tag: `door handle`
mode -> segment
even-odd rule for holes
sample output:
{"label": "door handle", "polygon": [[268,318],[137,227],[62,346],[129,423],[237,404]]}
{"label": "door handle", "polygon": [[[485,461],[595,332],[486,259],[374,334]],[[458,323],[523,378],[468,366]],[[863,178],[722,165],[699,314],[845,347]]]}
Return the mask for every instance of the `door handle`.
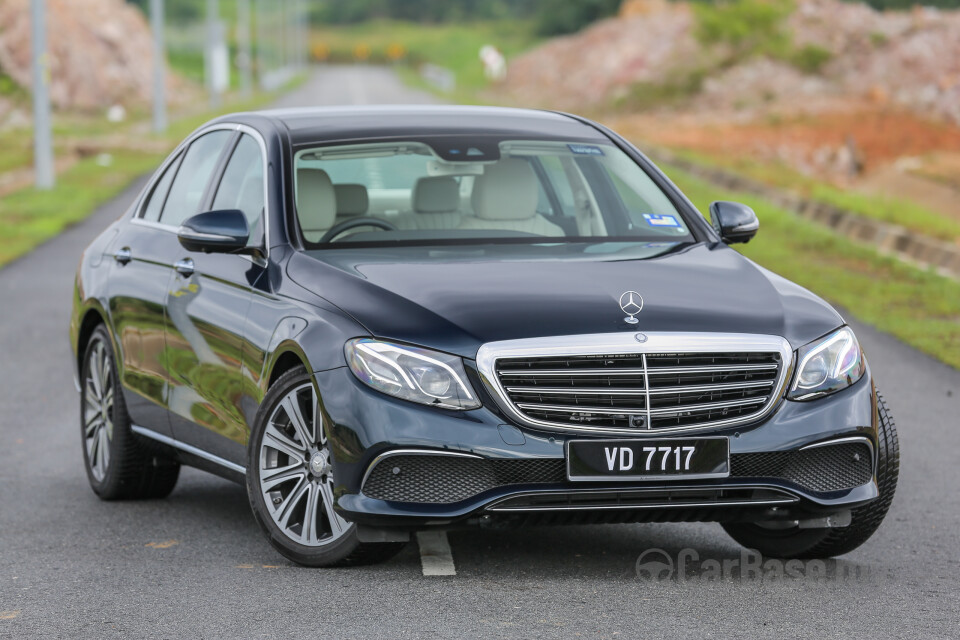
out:
{"label": "door handle", "polygon": [[116,262],[122,265],[126,265],[128,263],[132,260],[132,253],[128,246],[120,249],[114,254],[114,258]]}
{"label": "door handle", "polygon": [[174,264],[174,268],[179,274],[185,278],[189,277],[194,273],[195,269],[193,260],[190,258],[185,258],[178,261]]}

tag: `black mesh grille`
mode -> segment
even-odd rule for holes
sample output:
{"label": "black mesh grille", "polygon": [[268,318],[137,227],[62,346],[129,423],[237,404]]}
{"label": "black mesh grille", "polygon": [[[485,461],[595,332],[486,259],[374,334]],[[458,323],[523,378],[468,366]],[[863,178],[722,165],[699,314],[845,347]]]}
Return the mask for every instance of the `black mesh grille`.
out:
{"label": "black mesh grille", "polygon": [[776,478],[812,492],[827,492],[848,489],[865,484],[871,479],[873,472],[871,450],[865,443],[843,443],[799,451],[740,454],[731,456],[731,472],[733,476],[752,478]]}
{"label": "black mesh grille", "polygon": [[628,429],[650,429],[700,426],[739,418],[748,419],[774,400],[781,361],[779,353],[758,352],[754,353],[668,353],[512,358],[498,359],[496,366],[498,379],[509,400],[520,413],[534,420],[565,426],[583,426]]}
{"label": "black mesh grille", "polygon": [[442,455],[399,455],[385,459],[373,469],[363,486],[363,493],[372,498],[394,501],[428,503],[450,503],[462,500],[501,486],[561,482],[565,480],[565,461],[561,459],[500,459],[496,460]]}
{"label": "black mesh grille", "polygon": [[[373,469],[362,488],[363,494],[376,499],[404,502],[445,504],[461,501],[498,487],[538,484],[567,484],[565,460],[560,458],[542,459],[487,459],[442,455],[408,454],[386,458]],[[809,492],[819,493],[853,488],[865,484],[872,476],[872,460],[869,447],[862,443],[845,443],[799,451],[731,454],[731,478],[782,481]]]}

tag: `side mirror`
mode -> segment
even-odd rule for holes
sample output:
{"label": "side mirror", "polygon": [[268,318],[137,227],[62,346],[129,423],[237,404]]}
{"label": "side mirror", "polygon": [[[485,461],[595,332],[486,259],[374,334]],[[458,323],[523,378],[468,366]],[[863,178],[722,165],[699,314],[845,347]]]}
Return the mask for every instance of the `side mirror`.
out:
{"label": "side mirror", "polygon": [[182,223],[177,233],[181,245],[189,251],[209,253],[228,253],[246,249],[249,237],[249,230],[246,217],[241,210],[217,210],[198,214],[189,218]]}
{"label": "side mirror", "polygon": [[759,221],[754,211],[749,207],[740,203],[727,201],[714,201],[709,208],[713,225],[721,237],[722,241],[727,244],[740,243],[746,243],[755,236],[759,228]]}

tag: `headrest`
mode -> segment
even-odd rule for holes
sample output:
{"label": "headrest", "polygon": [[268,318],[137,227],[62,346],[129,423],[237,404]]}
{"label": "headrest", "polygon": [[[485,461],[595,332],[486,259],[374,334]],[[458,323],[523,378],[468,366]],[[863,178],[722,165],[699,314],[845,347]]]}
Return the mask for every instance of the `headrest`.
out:
{"label": "headrest", "polygon": [[418,179],[413,189],[412,202],[414,211],[418,213],[446,213],[459,210],[460,202],[459,183],[451,176],[431,176]]}
{"label": "headrest", "polygon": [[334,189],[336,200],[337,210],[337,214],[346,216],[363,215],[367,213],[369,206],[369,198],[367,188],[361,184],[335,184]]}
{"label": "headrest", "polygon": [[538,191],[537,178],[531,166],[525,159],[507,158],[486,167],[483,175],[476,177],[471,200],[475,216],[480,219],[493,220],[526,220],[534,217],[537,213]]}
{"label": "headrest", "polygon": [[335,192],[329,176],[324,170],[312,168],[299,168],[297,172],[297,207],[301,228],[305,231],[326,231],[334,224],[337,208]]}

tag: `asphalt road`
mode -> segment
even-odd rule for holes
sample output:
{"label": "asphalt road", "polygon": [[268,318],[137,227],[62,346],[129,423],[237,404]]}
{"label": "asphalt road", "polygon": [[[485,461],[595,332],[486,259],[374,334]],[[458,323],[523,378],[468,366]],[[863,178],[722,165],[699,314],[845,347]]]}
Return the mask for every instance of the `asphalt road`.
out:
{"label": "asphalt road", "polygon": [[[701,560],[740,561],[742,552],[715,524],[633,525],[531,529],[514,532],[454,532],[449,535],[456,576],[423,576],[417,543],[386,564],[353,569],[311,570],[292,566],[270,548],[255,525],[241,487],[188,468],[170,498],[151,502],[104,503],[89,490],[82,465],[77,400],[71,377],[67,331],[73,272],[83,247],[127,206],[140,186],[135,185],[89,219],[0,271],[0,628],[0,637],[332,637],[734,637],[958,637],[960,626],[960,373],[852,320],[899,425],[902,448],[901,484],[890,515],[878,534],[862,548],[824,567],[804,565],[779,580],[772,565],[755,574],[711,581],[638,579],[636,561],[645,550],[661,547],[674,556],[683,548],[695,549]],[[280,102],[285,106],[369,102],[425,102],[430,98],[405,88],[386,70],[349,67],[317,71],[306,85]]]}

